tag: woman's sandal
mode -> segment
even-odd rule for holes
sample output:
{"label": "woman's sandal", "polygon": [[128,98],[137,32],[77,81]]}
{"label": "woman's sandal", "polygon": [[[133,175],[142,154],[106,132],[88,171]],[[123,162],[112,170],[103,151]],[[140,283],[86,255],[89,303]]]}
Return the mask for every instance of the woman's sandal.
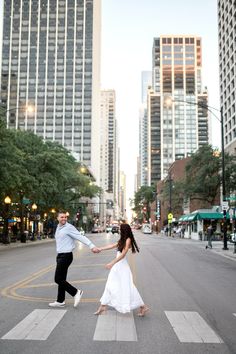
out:
{"label": "woman's sandal", "polygon": [[141,308],[139,313],[137,315],[140,317],[144,317],[146,313],[150,310],[146,305],[145,307]]}
{"label": "woman's sandal", "polygon": [[100,315],[106,311],[106,307],[100,306],[102,307],[98,307],[100,308],[93,314],[96,315]]}

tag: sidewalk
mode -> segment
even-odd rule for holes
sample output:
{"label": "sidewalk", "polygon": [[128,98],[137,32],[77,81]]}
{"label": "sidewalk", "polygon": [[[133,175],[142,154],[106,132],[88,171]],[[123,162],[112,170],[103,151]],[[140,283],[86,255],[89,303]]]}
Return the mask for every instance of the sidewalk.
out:
{"label": "sidewalk", "polygon": [[[230,241],[227,242],[228,250],[223,250],[223,241],[212,241],[212,244],[213,248],[211,249],[206,249],[206,252],[212,252],[229,259],[236,261],[236,253],[232,253],[234,252],[234,243],[228,242]],[[204,249],[207,244],[207,241],[193,240],[188,238],[170,237],[159,233],[158,236],[167,238],[181,242],[190,242]]]}
{"label": "sidewalk", "polygon": [[212,243],[213,247],[212,249],[208,249],[205,251],[208,251],[216,253],[220,255],[229,259],[234,259],[232,260],[236,261],[236,253],[232,253],[234,252],[234,244],[230,242],[227,243],[228,249],[229,250],[223,250],[223,242],[221,241],[213,241]]}
{"label": "sidewalk", "polygon": [[24,247],[26,247],[43,244],[54,242],[55,242],[55,239],[53,238],[49,238],[45,239],[38,240],[40,239],[38,239],[34,241],[27,240],[26,243],[22,243],[19,241],[13,242],[9,244],[6,244],[0,243],[0,251],[12,249]]}

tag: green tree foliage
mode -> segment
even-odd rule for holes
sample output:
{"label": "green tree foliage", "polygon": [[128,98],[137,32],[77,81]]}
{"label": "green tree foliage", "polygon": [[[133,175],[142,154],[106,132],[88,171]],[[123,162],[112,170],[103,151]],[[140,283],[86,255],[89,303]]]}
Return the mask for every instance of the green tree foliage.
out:
{"label": "green tree foliage", "polygon": [[141,220],[145,217],[147,221],[150,217],[150,207],[151,203],[155,200],[156,196],[155,190],[154,186],[142,186],[135,194],[134,201],[134,205],[133,209],[136,213],[139,220]]}
{"label": "green tree foliage", "polygon": [[221,180],[220,170],[221,166],[221,160],[218,152],[209,145],[205,145],[199,148],[197,152],[192,155],[190,160],[186,166],[186,179],[184,187],[186,196],[192,199],[197,199],[206,201],[211,204],[215,200],[216,196],[219,191]]}
{"label": "green tree foliage", "polygon": [[36,203],[45,210],[52,208],[67,208],[71,203],[76,201],[83,196],[92,197],[96,195],[100,192],[100,188],[95,185],[91,185],[89,178],[80,173],[80,165],[75,160],[68,150],[56,143],[52,142],[45,142],[39,137],[30,132],[17,130],[7,130],[3,122],[0,122],[0,129],[0,193],[2,201],[6,195],[10,195],[16,202],[20,197],[20,191],[22,191],[25,197]]}

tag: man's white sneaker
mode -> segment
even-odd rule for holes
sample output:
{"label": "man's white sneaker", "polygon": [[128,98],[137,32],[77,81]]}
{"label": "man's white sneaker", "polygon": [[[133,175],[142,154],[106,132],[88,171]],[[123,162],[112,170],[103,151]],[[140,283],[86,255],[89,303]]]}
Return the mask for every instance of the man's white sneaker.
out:
{"label": "man's white sneaker", "polygon": [[49,303],[50,308],[51,307],[58,308],[65,307],[65,302],[63,302],[61,303],[56,301],[52,303]]}
{"label": "man's white sneaker", "polygon": [[74,307],[77,307],[83,294],[83,291],[82,290],[78,290],[75,296],[74,297]]}

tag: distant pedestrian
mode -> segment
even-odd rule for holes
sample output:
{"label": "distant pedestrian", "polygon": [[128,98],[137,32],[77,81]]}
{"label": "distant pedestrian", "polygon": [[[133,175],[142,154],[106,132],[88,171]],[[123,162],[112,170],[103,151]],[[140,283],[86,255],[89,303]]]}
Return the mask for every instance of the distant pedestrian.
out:
{"label": "distant pedestrian", "polygon": [[90,240],[79,232],[74,226],[67,222],[67,216],[65,212],[62,211],[58,213],[58,219],[57,217],[59,223],[56,230],[55,237],[56,241],[57,257],[56,259],[57,263],[55,274],[55,281],[58,285],[58,289],[57,300],[54,302],[49,304],[50,307],[65,307],[65,292],[67,292],[74,297],[74,307],[77,307],[84,291],[77,289],[68,282],[66,281],[68,269],[73,260],[73,254],[72,252],[75,247],[75,241],[77,240],[81,242],[89,247],[93,253],[99,253],[100,251]]}
{"label": "distant pedestrian", "polygon": [[184,225],[182,225],[181,230],[181,238],[184,238],[185,234],[185,229]]}
{"label": "distant pedestrian", "polygon": [[212,239],[214,231],[212,225],[209,225],[207,229],[207,238],[208,244],[206,245],[206,249],[209,248],[213,249],[212,248]]}

